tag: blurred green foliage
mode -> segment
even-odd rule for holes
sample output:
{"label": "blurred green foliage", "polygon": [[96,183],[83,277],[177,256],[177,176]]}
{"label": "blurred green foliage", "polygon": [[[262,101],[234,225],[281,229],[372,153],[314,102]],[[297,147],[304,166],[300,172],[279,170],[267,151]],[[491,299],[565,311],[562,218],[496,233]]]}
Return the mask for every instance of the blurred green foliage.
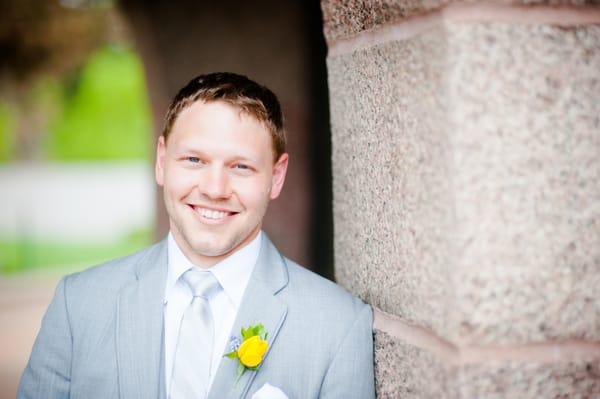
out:
{"label": "blurred green foliage", "polygon": [[14,142],[14,130],[15,128],[14,123],[14,119],[7,105],[0,102],[0,162],[9,162],[12,158]]}
{"label": "blurred green foliage", "polygon": [[50,127],[46,143],[46,149],[49,159],[59,161],[104,160],[149,160],[152,133],[150,112],[141,62],[135,53],[123,46],[107,46],[94,53],[87,62],[70,89],[64,86],[62,95],[63,103],[62,110]]}
{"label": "blurred green foliage", "polygon": [[153,241],[153,230],[149,229],[138,230],[133,232],[123,239],[113,243],[83,244],[33,240],[26,237],[18,239],[0,238],[0,274],[6,275],[24,272],[47,272],[53,270],[60,274],[77,271],[93,265],[131,253],[148,245]]}
{"label": "blurred green foliage", "polygon": [[[41,127],[43,136],[39,150],[42,160],[63,161],[74,161],[147,160],[151,157],[152,130],[150,109],[141,61],[133,51],[122,45],[104,46],[92,54],[78,73],[72,77],[63,81],[48,75],[38,79],[30,88],[27,95],[28,102],[35,109],[20,113],[20,117],[36,118],[41,114],[48,123]],[[19,120],[14,108],[0,102],[0,162],[16,161],[15,148]]]}
{"label": "blurred green foliage", "polygon": [[[23,103],[0,102],[0,163],[21,160],[17,147],[19,143],[17,134],[24,134],[18,129],[27,126],[39,139],[35,159],[61,162],[70,161],[116,161],[120,160],[148,162],[151,155],[152,130],[150,109],[141,61],[134,51],[123,45],[102,46],[90,56],[78,72],[67,77],[58,77],[48,74],[39,77],[26,89]],[[119,241],[85,244],[35,239],[25,236],[0,236],[0,275],[26,272],[41,273],[68,273],[133,252],[153,242],[153,231],[151,227],[131,233]],[[23,122],[19,118],[30,118]]]}

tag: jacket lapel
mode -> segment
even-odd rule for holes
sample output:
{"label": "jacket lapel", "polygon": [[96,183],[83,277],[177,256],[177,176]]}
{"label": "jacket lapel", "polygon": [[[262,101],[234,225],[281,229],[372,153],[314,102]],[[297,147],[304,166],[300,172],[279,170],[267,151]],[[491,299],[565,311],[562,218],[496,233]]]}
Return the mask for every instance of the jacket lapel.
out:
{"label": "jacket lapel", "polygon": [[163,398],[165,394],[161,378],[163,343],[163,300],[167,271],[167,245],[165,239],[149,250],[145,257],[139,260],[135,267],[136,279],[124,287],[119,296],[117,308],[117,363],[119,378],[119,389],[121,398]]}
{"label": "jacket lapel", "polygon": [[[269,352],[284,321],[288,306],[275,295],[287,285],[288,281],[287,267],[281,255],[267,237],[263,233],[260,253],[252,275],[244,293],[232,330],[230,334],[241,338],[241,328],[258,323],[262,323],[268,333],[269,348],[262,361],[267,363]],[[258,371],[246,371],[240,380],[236,383],[237,360],[222,358],[207,399],[232,399],[243,398],[248,390]]]}

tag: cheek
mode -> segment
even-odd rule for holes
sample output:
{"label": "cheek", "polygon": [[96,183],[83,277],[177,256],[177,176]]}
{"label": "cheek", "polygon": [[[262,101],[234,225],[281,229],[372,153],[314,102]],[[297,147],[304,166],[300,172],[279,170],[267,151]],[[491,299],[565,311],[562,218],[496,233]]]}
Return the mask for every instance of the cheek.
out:
{"label": "cheek", "polygon": [[165,170],[165,181],[164,188],[170,192],[173,195],[177,196],[184,195],[190,192],[196,184],[197,179],[194,175],[194,173],[190,173],[190,171],[183,170],[175,168],[170,168]]}
{"label": "cheek", "polygon": [[248,207],[260,207],[269,200],[270,186],[270,182],[263,178],[256,178],[254,179],[249,179],[237,181],[235,187],[235,191],[238,197],[243,204]]}

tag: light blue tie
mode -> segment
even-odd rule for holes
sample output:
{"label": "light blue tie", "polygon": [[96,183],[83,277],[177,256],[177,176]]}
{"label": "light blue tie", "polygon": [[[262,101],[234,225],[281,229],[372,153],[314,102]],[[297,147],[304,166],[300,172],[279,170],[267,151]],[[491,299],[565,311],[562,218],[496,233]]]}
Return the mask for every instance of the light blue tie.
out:
{"label": "light blue tie", "polygon": [[192,269],[184,273],[181,278],[190,288],[193,294],[193,299],[185,311],[181,322],[175,354],[169,395],[170,399],[205,399],[208,392],[214,335],[214,323],[208,300],[210,296],[220,289],[219,283],[211,272]]}

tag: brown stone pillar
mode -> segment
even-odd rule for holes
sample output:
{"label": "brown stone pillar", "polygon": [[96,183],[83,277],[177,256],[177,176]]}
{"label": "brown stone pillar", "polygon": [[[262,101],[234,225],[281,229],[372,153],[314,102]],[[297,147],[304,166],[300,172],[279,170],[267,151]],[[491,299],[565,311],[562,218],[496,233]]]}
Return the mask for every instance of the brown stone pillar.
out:
{"label": "brown stone pillar", "polygon": [[374,306],[376,386],[379,398],[600,398],[600,9],[597,1],[574,5],[516,5],[505,1],[479,3],[321,0],[329,49],[328,61],[333,151],[335,265],[337,281]]}

